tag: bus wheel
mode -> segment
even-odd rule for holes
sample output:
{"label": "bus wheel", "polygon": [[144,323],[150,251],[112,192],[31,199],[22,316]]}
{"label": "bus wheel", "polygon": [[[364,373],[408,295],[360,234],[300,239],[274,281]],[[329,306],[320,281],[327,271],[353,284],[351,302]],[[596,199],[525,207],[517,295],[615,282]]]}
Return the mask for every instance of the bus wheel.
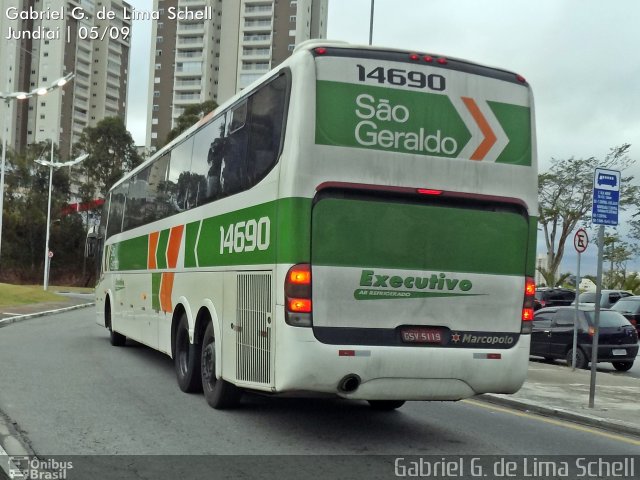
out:
{"label": "bus wheel", "polygon": [[242,392],[237,387],[221,378],[216,379],[215,368],[215,341],[212,323],[209,322],[205,331],[202,342],[201,361],[201,368],[202,386],[207,403],[212,407],[216,409],[223,409],[232,408],[238,405]]}
{"label": "bus wheel", "polygon": [[123,335],[117,332],[113,331],[112,327],[110,305],[107,299],[107,305],[105,311],[105,322],[108,328],[110,335],[110,342],[112,346],[116,346],[120,347],[126,345],[126,336]]}
{"label": "bus wheel", "polygon": [[396,409],[400,407],[406,403],[402,400],[368,400],[370,407],[375,410],[382,411],[391,411]]}
{"label": "bus wheel", "polygon": [[175,336],[174,362],[178,384],[181,390],[188,393],[199,392],[201,387],[200,380],[200,345],[190,343],[188,331],[188,322],[186,313],[183,313],[180,319]]}

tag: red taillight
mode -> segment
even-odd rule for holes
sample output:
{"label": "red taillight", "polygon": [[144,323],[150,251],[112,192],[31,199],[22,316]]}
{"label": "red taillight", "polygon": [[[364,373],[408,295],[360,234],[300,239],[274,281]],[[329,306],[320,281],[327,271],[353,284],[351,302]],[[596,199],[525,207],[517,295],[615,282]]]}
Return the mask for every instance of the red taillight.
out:
{"label": "red taillight", "polygon": [[442,58],[438,58],[437,62],[442,65],[444,65],[448,63],[447,59],[440,57]]}
{"label": "red taillight", "polygon": [[307,265],[303,265],[304,268],[293,268],[289,270],[289,274],[288,279],[289,283],[297,285],[311,285],[311,273]]}
{"label": "red taillight", "polygon": [[522,83],[526,83],[526,79],[522,76],[518,74],[516,74],[516,77],[517,81],[521,82]]}
{"label": "red taillight", "polygon": [[310,313],[312,310],[312,304],[310,299],[290,298],[287,305],[288,310],[293,313]]}
{"label": "red taillight", "polygon": [[298,264],[291,267],[288,271],[285,280],[285,319],[288,325],[310,327],[311,325],[312,301],[311,296],[312,276],[311,269],[309,264]]}
{"label": "red taillight", "polygon": [[409,55],[409,59],[413,61],[418,61],[420,58],[419,54],[413,53]]}
{"label": "red taillight", "polygon": [[532,332],[532,321],[534,317],[535,282],[532,277],[526,277],[525,280],[524,297],[521,318],[522,323],[521,332],[523,334]]}
{"label": "red taillight", "polygon": [[535,296],[536,287],[534,279],[530,277],[526,277],[525,290],[525,295],[528,296]]}
{"label": "red taillight", "polygon": [[419,189],[421,188],[417,189],[417,193],[424,195],[440,195],[444,192],[442,190],[428,189]]}
{"label": "red taillight", "polygon": [[428,55],[425,55],[423,58],[424,61],[428,63],[434,62],[433,61],[433,57]]}
{"label": "red taillight", "polygon": [[323,55],[327,53],[327,49],[324,47],[318,47],[314,49],[315,53],[319,55]]}

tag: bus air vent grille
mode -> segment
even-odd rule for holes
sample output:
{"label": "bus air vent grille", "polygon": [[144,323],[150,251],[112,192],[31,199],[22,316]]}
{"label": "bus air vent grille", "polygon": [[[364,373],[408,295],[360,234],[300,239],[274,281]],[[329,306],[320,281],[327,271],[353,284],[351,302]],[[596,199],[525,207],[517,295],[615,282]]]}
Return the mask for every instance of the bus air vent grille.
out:
{"label": "bus air vent grille", "polygon": [[273,377],[271,369],[272,333],[272,273],[252,272],[237,275],[237,301],[236,330],[236,372],[238,381],[252,382],[263,384],[270,384]]}

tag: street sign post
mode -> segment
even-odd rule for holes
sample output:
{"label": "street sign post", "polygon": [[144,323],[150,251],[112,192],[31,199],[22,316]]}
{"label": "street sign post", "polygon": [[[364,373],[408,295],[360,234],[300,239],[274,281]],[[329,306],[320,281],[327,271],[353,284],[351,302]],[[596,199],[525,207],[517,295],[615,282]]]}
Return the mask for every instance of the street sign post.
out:
{"label": "street sign post", "polygon": [[594,330],[592,346],[591,371],[591,376],[589,400],[589,407],[593,409],[594,403],[598,354],[600,311],[600,301],[601,295],[604,230],[605,225],[618,226],[618,216],[621,176],[620,171],[601,168],[596,168],[594,173],[592,215],[592,223],[599,225],[598,236],[598,252]]}
{"label": "street sign post", "polygon": [[588,243],[588,237],[587,233],[584,229],[580,228],[576,233],[574,237],[574,247],[578,253],[577,258],[577,270],[575,288],[575,313],[574,324],[572,354],[572,370],[575,370],[577,351],[577,340],[579,316],[579,285],[581,280],[580,276],[581,254],[587,249]]}

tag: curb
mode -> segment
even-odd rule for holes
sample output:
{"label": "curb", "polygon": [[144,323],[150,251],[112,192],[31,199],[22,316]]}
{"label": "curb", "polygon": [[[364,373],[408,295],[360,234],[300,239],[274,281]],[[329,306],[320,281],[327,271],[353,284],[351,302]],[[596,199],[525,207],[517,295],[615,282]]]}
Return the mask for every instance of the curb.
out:
{"label": "curb", "polygon": [[51,310],[16,316],[7,318],[0,320],[0,328],[4,327],[11,324],[20,322],[34,318],[55,314],[61,313],[87,307],[95,306],[95,301],[87,303]]}
{"label": "curb", "polygon": [[473,398],[484,402],[508,407],[522,411],[531,412],[545,416],[557,418],[617,433],[623,433],[635,436],[640,438],[640,427],[633,426],[616,421],[603,418],[591,415],[577,413],[567,410],[561,408],[545,406],[534,402],[488,394],[484,394]]}

